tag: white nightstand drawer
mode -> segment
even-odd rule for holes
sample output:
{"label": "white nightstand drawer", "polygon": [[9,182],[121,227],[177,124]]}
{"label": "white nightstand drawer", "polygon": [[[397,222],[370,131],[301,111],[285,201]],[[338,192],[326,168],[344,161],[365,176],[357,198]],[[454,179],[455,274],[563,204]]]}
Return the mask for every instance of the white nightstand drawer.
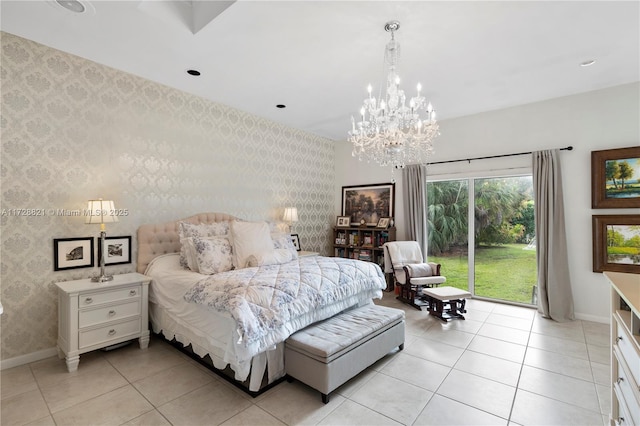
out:
{"label": "white nightstand drawer", "polygon": [[105,291],[97,293],[89,293],[81,295],[78,299],[79,308],[83,308],[111,302],[136,298],[140,299],[141,291],[140,286],[136,286],[110,291]]}
{"label": "white nightstand drawer", "polygon": [[122,304],[95,309],[87,310],[83,310],[79,312],[79,328],[82,328],[128,317],[140,315],[141,311],[140,301],[136,299]]}
{"label": "white nightstand drawer", "polygon": [[105,343],[129,335],[136,335],[140,333],[141,329],[141,325],[140,318],[138,317],[129,321],[121,323],[108,325],[100,328],[79,332],[79,349]]}

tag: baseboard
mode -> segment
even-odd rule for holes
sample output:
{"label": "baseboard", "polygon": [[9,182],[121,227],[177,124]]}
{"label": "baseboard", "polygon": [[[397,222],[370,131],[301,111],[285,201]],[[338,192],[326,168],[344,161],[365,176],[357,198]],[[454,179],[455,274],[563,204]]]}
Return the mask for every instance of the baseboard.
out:
{"label": "baseboard", "polygon": [[595,322],[597,323],[610,324],[610,317],[601,317],[593,315],[580,313],[574,313],[576,319],[581,320]]}
{"label": "baseboard", "polygon": [[53,347],[12,358],[0,361],[0,370],[3,370],[27,364],[54,356],[57,356],[57,348]]}

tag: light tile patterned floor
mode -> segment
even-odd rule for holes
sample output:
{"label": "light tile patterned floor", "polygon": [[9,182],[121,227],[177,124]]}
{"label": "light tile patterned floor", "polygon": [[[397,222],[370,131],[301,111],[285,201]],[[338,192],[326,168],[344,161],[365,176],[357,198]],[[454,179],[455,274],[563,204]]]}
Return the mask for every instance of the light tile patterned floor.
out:
{"label": "light tile patterned floor", "polygon": [[319,393],[297,382],[280,384],[257,398],[251,398],[159,339],[153,337],[148,351],[139,350],[137,343],[111,352],[98,351],[82,355],[78,372],[68,374],[64,361],[54,357],[1,372],[1,425],[286,425],[303,424],[334,425],[568,425],[607,425],[610,404],[609,385],[609,325],[580,321],[562,324],[540,318],[535,310],[469,299],[467,320],[444,323],[397,301],[393,294],[385,293],[384,300],[376,302],[406,310],[407,328],[405,351],[393,352],[333,393],[329,405],[322,404]]}

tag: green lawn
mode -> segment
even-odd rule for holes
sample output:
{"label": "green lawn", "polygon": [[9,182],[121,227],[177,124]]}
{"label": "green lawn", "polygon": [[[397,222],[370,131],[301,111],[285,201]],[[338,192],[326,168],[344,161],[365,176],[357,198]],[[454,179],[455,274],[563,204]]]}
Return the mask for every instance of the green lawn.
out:
{"label": "green lawn", "polygon": [[[527,246],[523,244],[507,244],[509,245],[487,247],[483,246],[476,249],[475,262],[475,295],[524,303],[531,303],[532,288],[536,283],[536,251],[522,249]],[[447,285],[467,290],[468,284],[467,274],[468,268],[467,255],[448,256],[429,256],[428,261],[442,264],[441,272],[447,279]]]}

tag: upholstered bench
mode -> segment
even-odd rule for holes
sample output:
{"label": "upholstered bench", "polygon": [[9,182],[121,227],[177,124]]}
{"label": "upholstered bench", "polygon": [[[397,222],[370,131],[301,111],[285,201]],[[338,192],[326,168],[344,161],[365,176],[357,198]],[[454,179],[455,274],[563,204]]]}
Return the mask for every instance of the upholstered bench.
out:
{"label": "upholstered bench", "polygon": [[380,359],[395,347],[404,348],[405,330],[404,311],[396,309],[372,304],[346,311],[328,319],[309,326],[291,335],[285,342],[285,367],[289,379],[294,378],[321,392],[323,403],[329,402],[329,394],[334,390]]}
{"label": "upholstered bench", "polygon": [[[466,313],[465,306],[466,302],[465,298],[470,297],[472,293],[450,286],[434,288],[426,288],[422,290],[423,297],[426,297],[429,303],[429,313],[439,318],[445,322],[453,318],[465,319],[462,314]],[[449,308],[445,310],[444,306],[448,304]]]}

